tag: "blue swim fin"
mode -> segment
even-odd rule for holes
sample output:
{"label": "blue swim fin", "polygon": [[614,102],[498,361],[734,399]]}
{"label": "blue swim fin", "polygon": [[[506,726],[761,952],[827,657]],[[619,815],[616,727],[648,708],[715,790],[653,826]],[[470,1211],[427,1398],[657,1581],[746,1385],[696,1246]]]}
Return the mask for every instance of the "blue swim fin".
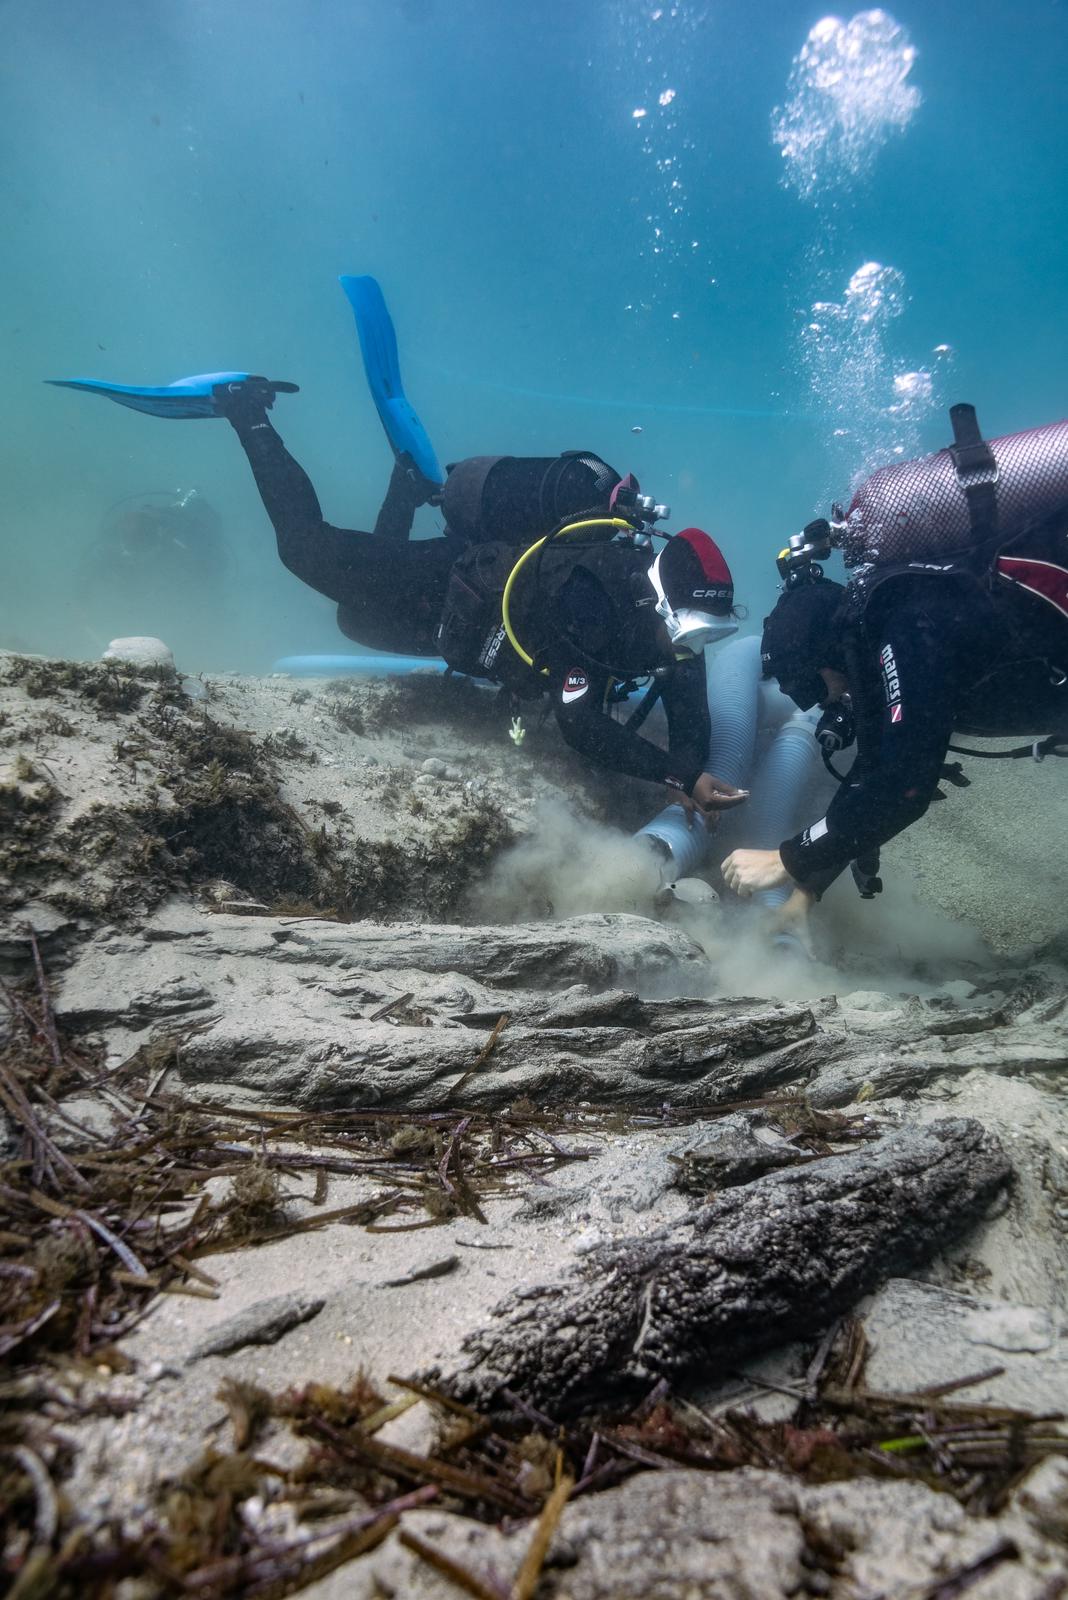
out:
{"label": "blue swim fin", "polygon": [[250,374],[233,372],[218,372],[181,378],[166,386],[130,386],[90,379],[44,380],[54,385],[98,394],[124,406],[155,416],[180,419],[194,419],[220,416],[212,392],[215,385],[245,380]]}
{"label": "blue swim fin", "polygon": [[408,455],[423,478],[434,484],[444,484],[445,476],[428,437],[417,415],[405,396],[401,380],[395,331],[379,284],[373,277],[342,275],[339,280],[355,316],[366,376],[373,400],[390,443],[397,456]]}

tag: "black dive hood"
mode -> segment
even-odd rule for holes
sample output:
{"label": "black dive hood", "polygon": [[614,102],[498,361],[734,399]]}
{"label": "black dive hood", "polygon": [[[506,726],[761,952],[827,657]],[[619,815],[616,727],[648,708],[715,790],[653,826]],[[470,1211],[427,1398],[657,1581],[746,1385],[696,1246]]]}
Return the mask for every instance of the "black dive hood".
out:
{"label": "black dive hood", "polygon": [[788,585],[764,623],[761,647],[763,676],[777,680],[781,689],[804,711],[819,703],[828,693],[820,672],[822,666],[844,670],[841,606],[847,592],[843,586],[825,577],[818,568],[809,568],[809,580]]}

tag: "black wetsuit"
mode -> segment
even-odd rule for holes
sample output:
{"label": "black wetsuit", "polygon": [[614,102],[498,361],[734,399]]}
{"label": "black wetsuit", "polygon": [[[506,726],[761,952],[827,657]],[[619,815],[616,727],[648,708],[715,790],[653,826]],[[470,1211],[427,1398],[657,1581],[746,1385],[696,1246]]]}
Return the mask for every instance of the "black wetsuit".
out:
{"label": "black wetsuit", "polygon": [[[289,453],[263,410],[251,410],[229,417],[247,455],[285,566],[297,577],[338,604],[338,625],[349,638],[376,650],[435,657],[439,652],[438,629],[452,568],[468,545],[454,534],[416,541],[409,538],[414,513],[426,496],[401,467],[396,467],[373,532],[341,529],[327,523],[308,475]],[[626,630],[621,651],[619,616],[634,609],[625,596],[613,595],[611,580],[591,581],[579,574],[554,595],[562,630],[548,630],[542,658],[548,670],[547,689],[564,739],[584,756],[624,774],[669,785],[688,793],[702,772],[710,735],[704,663],[701,657],[676,663],[663,682],[661,696],[668,719],[670,747],[667,753],[613,719],[605,703],[612,675],[601,663],[617,664],[621,655],[627,673],[638,676],[669,660],[653,611],[651,587],[646,608]]]}
{"label": "black wetsuit", "polygon": [[[922,816],[935,794],[953,733],[984,737],[1068,733],[1068,620],[1046,601],[996,580],[992,589],[964,576],[908,573],[891,577],[876,589],[847,648],[850,690],[857,718],[857,759],[823,818],[779,847],[783,863],[797,884],[820,895],[851,861],[865,858]],[[1063,519],[1039,545],[1043,559],[1068,566],[1068,519]]]}

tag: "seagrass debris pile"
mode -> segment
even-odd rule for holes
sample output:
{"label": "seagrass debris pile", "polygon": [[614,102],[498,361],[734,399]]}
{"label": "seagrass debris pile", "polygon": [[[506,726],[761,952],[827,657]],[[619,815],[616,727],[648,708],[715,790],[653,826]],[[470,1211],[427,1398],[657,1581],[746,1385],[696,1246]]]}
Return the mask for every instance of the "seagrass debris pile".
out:
{"label": "seagrass debris pile", "polygon": [[[34,977],[25,988],[4,987],[8,1023],[0,1056],[0,1100],[10,1124],[0,1172],[5,1221],[0,1237],[0,1276],[4,1284],[0,1515],[6,1529],[2,1566],[15,1600],[111,1595],[120,1579],[137,1578],[139,1595],[276,1596],[293,1593],[383,1541],[399,1525],[407,1551],[450,1583],[485,1600],[528,1600],[540,1578],[563,1507],[644,1471],[770,1469],[813,1483],[869,1476],[937,1485],[975,1513],[996,1512],[1028,1468],[1067,1449],[1058,1416],[967,1402],[945,1392],[990,1376],[989,1371],[908,1396],[872,1393],[863,1385],[863,1337],[850,1319],[839,1319],[817,1348],[790,1423],[763,1423],[743,1410],[703,1411],[666,1377],[637,1397],[566,1412],[538,1405],[521,1386],[499,1388],[492,1405],[469,1404],[439,1381],[396,1375],[391,1396],[366,1376],[337,1387],[310,1381],[276,1393],[232,1379],[219,1390],[233,1430],[229,1449],[216,1439],[193,1466],[160,1482],[151,1514],[138,1527],[87,1523],[63,1489],[81,1421],[136,1405],[99,1385],[99,1375],[130,1366],[120,1344],[165,1293],[217,1297],[220,1285],[200,1263],[209,1255],[349,1222],[374,1231],[435,1227],[458,1215],[481,1222],[492,1199],[593,1155],[590,1140],[637,1125],[684,1123],[696,1114],[579,1107],[546,1114],[523,1102],[502,1113],[289,1113],[200,1106],[159,1091],[176,1044],[158,1039],[111,1073],[58,1029],[37,940],[30,932]],[[402,1525],[404,1514],[432,1502],[484,1522],[532,1527],[513,1575],[475,1569]],[[861,1149],[877,1132],[866,1118],[814,1111],[799,1095],[762,1103],[794,1142],[800,1173],[815,1172],[843,1146]],[[437,1419],[434,1446],[417,1451],[380,1436],[389,1423],[418,1403]],[[283,1427],[304,1446],[296,1464],[283,1467],[256,1453],[263,1438]],[[364,1179],[367,1192],[352,1205],[329,1207],[333,1177]],[[298,1206],[284,1185],[310,1176],[314,1192]],[[1014,1558],[1004,1540],[977,1571]],[[471,1063],[477,1071],[505,1025],[500,1022]],[[836,1554],[814,1552],[833,1571]]]}

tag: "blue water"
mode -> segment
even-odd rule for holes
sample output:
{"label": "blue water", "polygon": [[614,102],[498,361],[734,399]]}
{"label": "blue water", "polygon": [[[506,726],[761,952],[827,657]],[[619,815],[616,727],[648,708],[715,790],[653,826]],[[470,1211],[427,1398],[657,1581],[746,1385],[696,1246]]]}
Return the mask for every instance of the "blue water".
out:
{"label": "blue water", "polygon": [[[892,16],[916,53],[905,84],[920,96],[904,123],[871,140],[858,176],[827,171],[809,196],[788,185],[771,126],[807,34],[824,13],[807,5],[538,0],[527,10],[466,0],[401,0],[388,4],[264,0],[6,0],[2,88],[4,560],[0,645],[92,657],[116,633],[161,633],[186,667],[267,670],[276,656],[339,648],[332,606],[281,569],[242,454],[224,422],[161,422],[41,384],[41,378],[76,374],[155,384],[195,371],[235,367],[299,381],[302,394],[279,401],[274,420],[315,481],[329,519],[348,527],[371,525],[391,462],[365,387],[339,272],[372,273],[382,281],[397,325],[406,384],[442,458],[592,447],[673,507],[672,525],[701,524],[721,540],[754,618],[771,602],[778,545],[873,460],[945,442],[945,405],[971,399],[990,435],[1051,420],[1068,412],[1068,174],[1063,154],[1068,8],[1058,0],[895,3]],[[98,550],[116,501],[195,487],[218,513],[226,559],[222,572],[129,576]],[[856,327],[816,363],[804,334],[818,302],[842,307],[850,277],[867,262],[896,272],[898,314],[858,341]],[[907,413],[892,413],[894,376],[927,374]]]}

